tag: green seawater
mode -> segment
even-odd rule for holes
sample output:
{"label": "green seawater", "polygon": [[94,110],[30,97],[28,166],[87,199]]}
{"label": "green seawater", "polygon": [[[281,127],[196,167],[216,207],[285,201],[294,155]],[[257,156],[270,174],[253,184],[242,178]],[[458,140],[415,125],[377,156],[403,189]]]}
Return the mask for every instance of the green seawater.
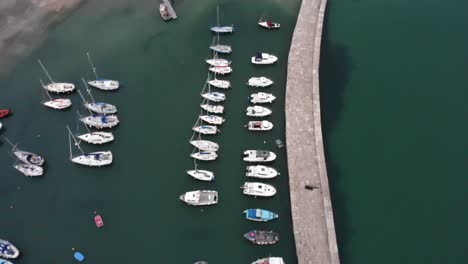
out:
{"label": "green seawater", "polygon": [[468,79],[468,33],[467,1],[449,0],[408,1],[400,0],[338,0],[329,1],[322,47],[321,66],[321,101],[326,153],[340,253],[342,263],[427,263],[446,263],[455,264],[468,262],[468,214],[467,207],[468,193],[467,160],[468,132],[467,119]]}
{"label": "green seawater", "polygon": [[[191,263],[203,259],[211,263],[248,263],[266,256],[282,256],[287,263],[296,263],[289,200],[289,191],[285,149],[277,150],[274,139],[284,139],[284,100],[288,52],[300,1],[259,0],[199,1],[176,1],[177,20],[166,23],[158,16],[158,1],[87,1],[68,17],[49,31],[46,40],[29,56],[21,61],[12,73],[0,80],[0,108],[10,107],[14,115],[1,121],[5,126],[0,133],[24,149],[41,154],[46,160],[46,172],[42,178],[26,178],[12,167],[14,160],[9,152],[10,146],[2,139],[0,145],[0,238],[9,240],[21,250],[22,256],[15,263],[39,264],[74,263],[72,248],[85,254],[87,263]],[[70,163],[67,125],[76,130],[78,109],[84,115],[77,92],[66,96],[73,101],[73,108],[67,111],[54,111],[41,105],[42,94],[39,79],[46,79],[36,60],[40,58],[56,81],[71,81],[82,89],[81,76],[91,80],[93,76],[85,54],[89,51],[100,76],[119,80],[123,86],[116,92],[104,92],[93,89],[95,99],[118,105],[120,125],[111,130],[117,138],[114,143],[101,146],[81,145],[85,151],[112,150],[115,162],[107,168],[87,168]],[[192,127],[200,112],[200,93],[207,76],[207,66],[204,61],[210,54],[208,47],[214,37],[208,28],[216,22],[216,5],[220,7],[221,22],[236,25],[236,33],[221,38],[222,42],[233,45],[234,52],[228,56],[235,71],[228,77],[233,87],[227,91],[225,122],[219,135],[204,137],[220,143],[219,160],[199,164],[199,168],[215,171],[215,183],[198,182],[186,175],[185,170],[194,168],[189,155],[193,150],[188,141],[192,134]],[[246,164],[240,158],[245,149],[264,149],[276,151],[278,158],[272,165],[282,173],[279,177],[269,182],[278,188],[278,194],[272,199],[259,199],[243,196],[240,186],[248,179],[244,176]],[[276,83],[266,91],[276,94],[277,100],[272,104],[274,129],[268,133],[251,133],[243,127],[249,119],[245,115],[249,94],[259,91],[244,85],[248,78],[263,75],[272,78]],[[181,193],[198,189],[213,189],[219,191],[219,204],[208,208],[189,207],[178,200]],[[243,234],[252,229],[279,231],[280,243],[270,246],[254,246],[244,239]],[[278,212],[281,218],[271,223],[253,223],[243,219],[242,210],[260,207]],[[279,64],[257,68],[250,64],[250,58],[257,51],[271,52],[279,57]],[[261,15],[281,23],[279,31],[264,31],[255,24]],[[103,218],[105,226],[97,230],[93,218],[95,209]]]}

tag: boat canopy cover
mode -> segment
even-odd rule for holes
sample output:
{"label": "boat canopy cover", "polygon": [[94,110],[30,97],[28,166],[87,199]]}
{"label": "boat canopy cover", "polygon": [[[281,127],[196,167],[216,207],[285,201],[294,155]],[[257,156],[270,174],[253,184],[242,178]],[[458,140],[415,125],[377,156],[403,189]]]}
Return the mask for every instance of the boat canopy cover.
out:
{"label": "boat canopy cover", "polygon": [[10,244],[8,243],[0,243],[0,252],[4,255],[13,255],[15,253],[10,246]]}
{"label": "boat canopy cover", "polygon": [[255,59],[257,60],[261,60],[262,58],[262,53],[258,52],[256,52]]}
{"label": "boat canopy cover", "polygon": [[102,117],[101,115],[101,119],[102,123],[107,123],[107,116],[103,115]]}
{"label": "boat canopy cover", "polygon": [[80,262],[82,262],[84,259],[85,258],[83,254],[79,252],[75,252],[74,254],[74,258]]}

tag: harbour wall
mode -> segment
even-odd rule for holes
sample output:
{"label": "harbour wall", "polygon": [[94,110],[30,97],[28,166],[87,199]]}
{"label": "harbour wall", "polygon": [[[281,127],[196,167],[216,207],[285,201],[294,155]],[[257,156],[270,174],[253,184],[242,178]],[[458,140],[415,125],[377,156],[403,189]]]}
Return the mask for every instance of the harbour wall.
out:
{"label": "harbour wall", "polygon": [[[324,153],[321,122],[319,74],[321,40],[324,16],[327,0],[302,0],[301,6],[293,36],[288,61],[288,71],[286,91],[286,140],[293,228],[297,254],[298,264],[340,264],[336,237],[335,228]],[[311,189],[305,189],[308,185]]]}

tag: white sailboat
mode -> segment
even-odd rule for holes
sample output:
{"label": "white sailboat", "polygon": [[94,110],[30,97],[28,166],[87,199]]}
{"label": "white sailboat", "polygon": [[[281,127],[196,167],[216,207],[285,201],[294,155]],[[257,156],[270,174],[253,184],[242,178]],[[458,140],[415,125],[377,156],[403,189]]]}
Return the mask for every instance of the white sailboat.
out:
{"label": "white sailboat", "polygon": [[42,63],[41,60],[38,60],[38,62],[42,68],[48,78],[49,78],[50,82],[49,84],[42,85],[44,89],[45,89],[50,92],[59,93],[68,93],[72,92],[75,88],[75,85],[72,83],[55,83],[48,72],[45,67]]}
{"label": "white sailboat", "polygon": [[252,77],[248,80],[247,85],[251,86],[252,87],[267,87],[273,84],[273,82],[271,79],[261,76],[263,77]]}
{"label": "white sailboat", "polygon": [[269,109],[265,107],[254,105],[256,106],[251,106],[247,107],[246,111],[246,115],[248,116],[257,117],[264,117],[269,115],[273,112]]}
{"label": "white sailboat", "polygon": [[99,78],[97,74],[96,69],[93,64],[90,56],[88,51],[87,55],[88,59],[96,78],[96,80],[90,81],[89,80],[88,84],[96,88],[103,90],[115,90],[119,88],[119,82],[115,80],[111,80],[107,79]]}
{"label": "white sailboat", "polygon": [[116,115],[89,115],[91,116],[84,117],[79,120],[90,127],[94,127],[98,129],[109,128],[111,128],[117,125],[118,125],[119,121]]}
{"label": "white sailboat", "polygon": [[[82,150],[72,133],[68,126],[67,127],[69,134],[69,140],[70,154],[69,159],[74,163],[87,166],[94,167],[99,167],[109,165],[113,162],[113,156],[111,151],[98,151],[85,154]],[[75,144],[80,151],[82,155],[74,156],[73,157],[71,141],[72,137],[75,143]]]}
{"label": "white sailboat", "polygon": [[250,99],[251,102],[255,104],[258,103],[272,103],[276,98],[273,94],[269,93],[257,92],[259,93],[255,93],[251,94]]}
{"label": "white sailboat", "polygon": [[211,67],[210,66],[209,71],[210,71],[214,73],[223,75],[231,73],[233,71],[231,67],[229,66],[224,66],[216,67],[218,66],[214,67],[215,66]]}
{"label": "white sailboat", "polygon": [[211,26],[211,31],[212,31],[216,33],[232,33],[235,31],[234,26],[235,25],[220,25],[219,18],[219,6],[217,6],[217,25],[212,27]]}
{"label": "white sailboat", "polygon": [[258,182],[245,182],[243,186],[241,186],[241,190],[242,188],[245,195],[255,196],[270,197],[275,195],[276,193],[276,189],[271,185]]}
{"label": "white sailboat", "polygon": [[198,139],[196,140],[189,140],[190,144],[199,149],[205,151],[209,151],[211,152],[218,151],[219,147],[220,146],[216,143],[208,140],[204,140]]}
{"label": "white sailboat", "polygon": [[256,131],[268,131],[272,129],[273,128],[273,124],[270,122],[266,120],[262,120],[264,121],[249,121],[247,125],[245,126],[249,129],[247,130]]}
{"label": "white sailboat", "polygon": [[256,55],[251,58],[251,62],[254,64],[271,64],[275,63],[278,59],[276,56],[266,53],[257,52]]}
{"label": "white sailboat", "polygon": [[276,176],[280,174],[274,168],[266,166],[261,165],[258,165],[254,166],[247,166],[246,169],[247,169],[246,176],[249,177],[265,179],[271,179],[276,177]]}
{"label": "white sailboat", "polygon": [[211,80],[207,80],[208,84],[214,87],[222,89],[227,89],[231,87],[230,81],[226,80],[224,80],[216,79],[216,76],[215,79]]}
{"label": "white sailboat", "polygon": [[219,114],[223,114],[224,110],[224,106],[220,105],[216,105],[204,104],[202,103],[200,106],[202,109],[210,113]]}
{"label": "white sailboat", "polygon": [[[49,99],[48,101],[43,101],[42,103],[43,105],[53,109],[60,110],[65,109],[71,106],[72,104],[71,100],[67,98],[61,98],[53,99],[50,95],[47,89],[44,89],[44,90],[46,94]],[[40,81],[43,88],[45,85],[42,81],[41,79]]]}
{"label": "white sailboat", "polygon": [[192,170],[188,170],[186,171],[188,175],[189,175],[196,179],[203,181],[213,181],[215,177],[213,172],[205,170],[199,170],[196,169]]}
{"label": "white sailboat", "polygon": [[199,126],[194,126],[193,129],[196,133],[197,132],[201,134],[210,135],[218,134],[216,133],[220,132],[216,126],[212,125],[197,125]]}
{"label": "white sailboat", "polygon": [[17,162],[12,166],[26,176],[34,177],[37,176],[42,176],[43,174],[43,169],[41,166],[30,164]]}
{"label": "white sailboat", "polygon": [[244,150],[244,155],[243,160],[247,162],[258,162],[256,163],[269,162],[274,161],[276,158],[276,154],[270,151],[258,150],[246,150],[245,152]]}
{"label": "white sailboat", "polygon": [[204,60],[211,66],[216,67],[225,67],[230,65],[231,63],[231,61],[225,59],[219,58],[218,59],[217,52],[214,52],[213,57],[213,58]]}
{"label": "white sailboat", "polygon": [[219,32],[216,37],[213,38],[213,40],[212,44],[208,47],[212,50],[216,52],[226,54],[230,54],[232,51],[232,47],[229,45],[219,44]]}
{"label": "white sailboat", "polygon": [[78,138],[83,141],[87,143],[95,145],[99,145],[111,142],[114,140],[114,136],[112,132],[94,131],[90,131],[87,126],[83,126],[87,129],[87,133],[77,135]]}
{"label": "white sailboat", "polygon": [[203,121],[210,124],[215,125],[220,125],[224,123],[225,119],[220,116],[214,115],[200,115],[199,118]]}
{"label": "white sailboat", "polygon": [[190,156],[195,159],[205,161],[211,161],[216,159],[218,155],[217,154],[216,152],[203,151],[199,151],[197,152],[193,152]]}
{"label": "white sailboat", "polygon": [[78,92],[80,96],[83,101],[83,105],[89,110],[98,114],[107,115],[111,114],[115,114],[117,111],[117,107],[111,104],[102,102],[97,102],[95,101],[93,95],[92,97],[91,91],[88,87],[83,77],[82,80],[85,86],[87,92],[91,99],[91,103],[87,102],[80,90],[78,90]]}
{"label": "white sailboat", "polygon": [[224,93],[218,92],[209,92],[201,94],[202,97],[210,101],[215,102],[220,102],[225,101],[226,98]]}

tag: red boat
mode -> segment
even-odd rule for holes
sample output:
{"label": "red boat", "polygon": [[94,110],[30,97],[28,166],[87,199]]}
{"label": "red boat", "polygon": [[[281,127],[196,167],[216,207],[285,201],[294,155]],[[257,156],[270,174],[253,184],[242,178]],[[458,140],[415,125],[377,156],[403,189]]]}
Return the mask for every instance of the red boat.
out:
{"label": "red boat", "polygon": [[0,109],[0,118],[2,118],[8,115],[9,113],[10,115],[10,110],[8,109]]}
{"label": "red boat", "polygon": [[102,219],[100,215],[96,215],[94,218],[96,226],[99,228],[103,226],[104,224]]}

